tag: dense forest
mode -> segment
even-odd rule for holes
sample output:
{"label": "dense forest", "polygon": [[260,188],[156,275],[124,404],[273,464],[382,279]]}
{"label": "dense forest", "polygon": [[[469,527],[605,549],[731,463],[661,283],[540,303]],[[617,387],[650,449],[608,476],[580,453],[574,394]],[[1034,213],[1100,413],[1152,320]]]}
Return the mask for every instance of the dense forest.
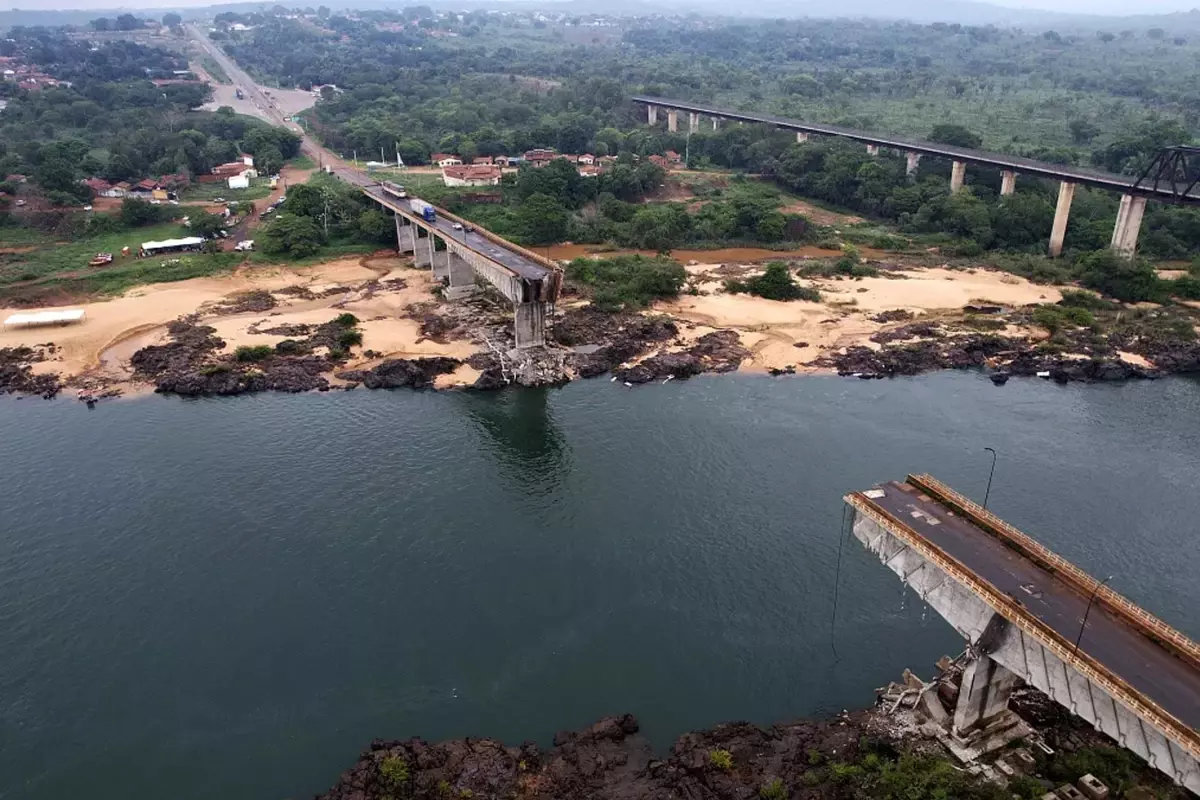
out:
{"label": "dense forest", "polygon": [[32,28],[13,28],[5,49],[69,84],[13,95],[0,118],[0,178],[14,174],[27,175],[57,203],[85,202],[91,195],[80,179],[97,176],[114,182],[181,173],[192,176],[209,172],[215,165],[232,160],[241,152],[249,152],[259,160],[260,168],[272,172],[298,153],[299,139],[293,133],[223,110],[214,113],[196,111],[212,94],[205,84],[187,83],[156,86],[148,77],[187,68],[186,60],[164,50],[119,40],[92,46],[68,38],[63,31]]}
{"label": "dense forest", "polygon": [[[906,233],[947,235],[963,256],[988,248],[1040,252],[1052,222],[1056,184],[1025,178],[1016,197],[999,198],[1000,173],[972,168],[967,193],[949,194],[947,164],[928,159],[911,179],[898,155],[868,156],[862,148],[832,140],[796,145],[794,137],[764,126],[730,125],[689,135],[646,125],[643,110],[627,102],[633,92],[672,96],[1026,155],[1050,161],[1136,174],[1162,146],[1191,141],[1200,119],[1200,91],[1191,79],[1200,47],[1159,29],[1071,35],[961,26],[852,21],[625,20],[620,26],[530,25],[524,18],[488,13],[440,14],[422,8],[300,19],[270,15],[228,16],[253,30],[212,34],[241,62],[280,85],[330,85],[311,117],[314,130],[335,150],[398,151],[407,164],[425,164],[432,152],[454,152],[466,159],[550,146],[562,152],[643,157],[671,149],[687,154],[689,167],[733,169],[770,177],[784,190],[895,223]],[[576,213],[534,232],[523,194],[510,181],[504,207],[474,209],[476,219],[527,242],[544,241],[552,230],[572,240],[654,248],[735,240],[775,242],[796,238],[797,224],[743,193],[689,213],[682,207],[623,209],[620,193],[594,190],[596,213]],[[1187,209],[1151,203],[1141,243],[1142,253],[1159,258],[1188,259],[1200,249],[1200,215]],[[1108,246],[1118,199],[1104,191],[1078,191],[1066,240],[1069,251],[1087,252]],[[559,202],[551,217],[582,208],[567,194],[545,193]]]}

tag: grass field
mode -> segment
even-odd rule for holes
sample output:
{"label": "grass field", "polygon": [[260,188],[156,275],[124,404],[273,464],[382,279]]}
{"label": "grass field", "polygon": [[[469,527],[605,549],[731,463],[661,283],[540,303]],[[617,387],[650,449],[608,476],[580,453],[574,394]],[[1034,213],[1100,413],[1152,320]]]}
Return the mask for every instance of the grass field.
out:
{"label": "grass field", "polygon": [[183,191],[181,199],[186,201],[205,200],[210,201],[220,197],[228,201],[251,201],[265,198],[269,196],[271,192],[268,179],[260,178],[252,180],[249,188],[243,190],[231,189],[224,183],[199,183],[193,184]]}
{"label": "grass field", "polygon": [[210,56],[204,56],[200,62],[203,69],[209,73],[213,79],[223,84],[231,84],[232,82],[222,67]]}
{"label": "grass field", "polygon": [[121,248],[127,246],[135,253],[142,242],[180,237],[186,235],[187,229],[176,223],[166,223],[160,225],[101,235],[71,242],[51,242],[42,234],[41,245],[28,252],[0,254],[0,285],[39,279],[55,273],[88,270],[88,261],[99,252],[113,253],[117,260],[106,269],[110,271],[118,267],[122,261],[136,260],[133,256],[123,260],[119,255]]}
{"label": "grass field", "polygon": [[317,165],[310,157],[302,155],[292,159],[286,163],[287,165],[293,168],[302,170],[315,169]]}

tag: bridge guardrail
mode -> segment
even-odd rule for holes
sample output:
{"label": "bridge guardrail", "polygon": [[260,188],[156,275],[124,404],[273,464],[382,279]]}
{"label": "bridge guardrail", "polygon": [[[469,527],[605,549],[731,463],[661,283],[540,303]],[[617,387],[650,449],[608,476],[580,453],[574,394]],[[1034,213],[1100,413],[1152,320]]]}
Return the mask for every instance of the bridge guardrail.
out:
{"label": "bridge guardrail", "polygon": [[1200,646],[1183,634],[1092,577],[1072,563],[1047,548],[1026,534],[928,474],[908,475],[907,482],[925,492],[941,503],[955,509],[966,516],[979,527],[1000,539],[1027,558],[1048,571],[1057,575],[1078,591],[1088,596],[1095,592],[1098,600],[1149,638],[1161,644],[1200,672]]}
{"label": "bridge guardrail", "polygon": [[1170,731],[1175,742],[1194,757],[1200,758],[1200,733],[1186,725],[1153,701],[1143,695],[1085,651],[1075,651],[1071,643],[1054,630],[985,580],[976,576],[971,570],[860,492],[853,492],[843,498],[846,503],[904,541],[906,545],[942,569],[953,578],[977,594],[994,609],[1016,626],[1032,636],[1061,660],[1095,683],[1135,713],[1155,721],[1160,730]]}

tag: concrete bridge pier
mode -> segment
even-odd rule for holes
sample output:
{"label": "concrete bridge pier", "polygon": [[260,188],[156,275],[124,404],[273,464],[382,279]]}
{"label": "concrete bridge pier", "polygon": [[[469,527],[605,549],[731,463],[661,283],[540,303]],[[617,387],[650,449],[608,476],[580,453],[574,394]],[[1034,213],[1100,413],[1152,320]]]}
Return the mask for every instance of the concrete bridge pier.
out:
{"label": "concrete bridge pier", "polygon": [[1018,680],[1016,675],[987,655],[980,655],[971,661],[964,670],[953,719],[953,729],[955,733],[964,734],[984,728],[1006,715],[1009,697]]}
{"label": "concrete bridge pier", "polygon": [[545,331],[546,303],[540,302],[522,302],[514,304],[514,322],[516,347],[520,349],[545,345]]}
{"label": "concrete bridge pier", "polygon": [[422,230],[420,226],[412,225],[413,248],[414,260],[414,265],[418,267],[424,267],[431,266],[432,262],[432,246],[431,248],[432,237],[428,236],[424,237],[419,236]]}
{"label": "concrete bridge pier", "polygon": [[1076,184],[1065,181],[1061,181],[1056,208],[1050,239],[1048,251],[1050,257],[1055,258],[1061,255],[1066,229]]}
{"label": "concrete bridge pier", "polygon": [[678,110],[670,109],[667,114],[668,120],[668,132],[678,132]]}
{"label": "concrete bridge pier", "polygon": [[652,104],[647,107],[648,115],[648,125],[654,126],[653,125],[657,124],[658,112],[658,108]]}
{"label": "concrete bridge pier", "polygon": [[1001,172],[1002,180],[1000,194],[1002,196],[1008,196],[1015,193],[1015,183],[1016,175],[1015,171],[1005,170]]}
{"label": "concrete bridge pier", "polygon": [[909,178],[915,176],[921,159],[921,153],[909,152],[906,155],[906,174]]}
{"label": "concrete bridge pier", "polygon": [[689,133],[697,133],[699,129],[699,114],[692,111],[689,115]]}
{"label": "concrete bridge pier", "polygon": [[1137,196],[1126,194],[1121,199],[1117,218],[1111,242],[1111,249],[1124,258],[1132,259],[1135,253],[1142,219],[1147,200],[1145,196]]}
{"label": "concrete bridge pier", "polygon": [[397,240],[397,249],[399,254],[404,255],[414,253],[416,248],[415,237],[415,232],[416,226],[406,223],[400,214],[394,214]]}
{"label": "concrete bridge pier", "polygon": [[879,152],[879,146],[870,144],[865,146],[869,156],[878,156]]}
{"label": "concrete bridge pier", "polygon": [[718,130],[719,126],[719,118],[713,117],[711,121],[712,123],[712,129],[714,132]]}
{"label": "concrete bridge pier", "polygon": [[455,300],[474,294],[476,290],[473,270],[470,264],[460,256],[454,253],[447,252],[447,274],[450,282],[445,292],[446,299]]}
{"label": "concrete bridge pier", "polygon": [[966,162],[954,161],[952,164],[952,169],[950,185],[950,190],[952,194],[959,191],[963,188],[965,181],[965,176]]}
{"label": "concrete bridge pier", "polygon": [[809,134],[805,132],[801,131],[796,131],[796,142],[802,144],[808,142],[809,138]]}

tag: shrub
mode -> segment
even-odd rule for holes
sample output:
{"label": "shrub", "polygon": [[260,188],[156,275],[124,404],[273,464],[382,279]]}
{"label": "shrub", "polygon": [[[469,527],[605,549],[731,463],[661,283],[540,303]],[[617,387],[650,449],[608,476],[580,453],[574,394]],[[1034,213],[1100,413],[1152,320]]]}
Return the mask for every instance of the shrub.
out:
{"label": "shrub", "polygon": [[786,301],[801,299],[815,302],[820,300],[820,294],[816,289],[799,285],[794,281],[786,264],[782,262],[772,262],[767,265],[766,271],[762,274],[743,281],[726,281],[726,289],[732,293],[739,293],[743,292],[768,299]]}
{"label": "shrub", "polygon": [[759,795],[762,800],[785,800],[788,796],[788,791],[783,781],[779,778],[775,778],[760,788]]}
{"label": "shrub", "polygon": [[200,368],[199,373],[204,376],[210,376],[227,373],[232,371],[232,367],[228,364],[224,363],[206,365]]}
{"label": "shrub", "polygon": [[1166,287],[1173,296],[1183,299],[1190,300],[1200,300],[1200,279],[1187,275],[1174,280],[1166,282]]}
{"label": "shrub", "polygon": [[818,749],[809,747],[806,752],[807,763],[814,766],[821,764],[824,760],[824,756]]}
{"label": "shrub", "polygon": [[638,255],[600,259],[578,258],[568,264],[566,274],[569,279],[592,289],[592,305],[604,311],[644,308],[657,299],[677,297],[687,278],[687,271],[677,262],[664,258],[648,258]]}
{"label": "shrub", "polygon": [[256,362],[264,360],[272,356],[274,349],[268,345],[264,345],[250,346],[244,345],[238,347],[235,351],[235,359],[239,362]]}
{"label": "shrub", "polygon": [[712,766],[723,771],[732,771],[733,763],[732,755],[729,751],[721,749],[717,749],[710,752],[709,761]]}
{"label": "shrub", "polygon": [[1096,311],[1111,310],[1118,308],[1116,304],[1102,298],[1091,292],[1079,290],[1064,289],[1061,293],[1061,299],[1058,304],[1065,307],[1086,309]]}
{"label": "shrub", "polygon": [[341,348],[331,348],[328,352],[328,359],[335,361],[345,360],[348,356],[347,351]]}
{"label": "shrub", "polygon": [[363,335],[360,331],[352,329],[346,329],[338,337],[338,343],[341,348],[347,350],[351,347],[361,345],[363,341]]}
{"label": "shrub", "polygon": [[409,780],[409,770],[406,761],[398,756],[390,756],[385,758],[380,762],[379,771],[382,780],[389,790],[394,791],[399,789]]}
{"label": "shrub", "polygon": [[1150,300],[1161,300],[1166,294],[1165,287],[1150,264],[1142,260],[1127,260],[1108,250],[1100,250],[1081,256],[1077,263],[1083,285],[1125,302],[1138,302]]}
{"label": "shrub", "polygon": [[1052,305],[1040,305],[1033,311],[1032,318],[1034,323],[1045,328],[1053,335],[1064,328],[1073,326],[1084,327],[1089,327],[1095,324],[1094,316],[1087,309],[1075,307],[1064,307]]}
{"label": "shrub", "polygon": [[1073,783],[1085,774],[1093,774],[1107,785],[1115,792],[1120,792],[1134,783],[1145,766],[1129,751],[1114,747],[1100,746],[1081,748],[1071,753],[1059,753],[1053,760],[1048,769],[1048,775],[1052,780]]}
{"label": "shrub", "polygon": [[1025,775],[1018,775],[1009,781],[1008,788],[1011,793],[1022,800],[1037,800],[1046,794],[1046,788],[1035,778]]}
{"label": "shrub", "polygon": [[856,782],[863,775],[864,771],[862,767],[856,765],[837,762],[832,764],[830,768],[830,774],[831,778],[834,782],[843,784]]}
{"label": "shrub", "polygon": [[342,327],[354,327],[359,323],[359,319],[354,314],[346,312],[341,314],[333,320],[334,323]]}

